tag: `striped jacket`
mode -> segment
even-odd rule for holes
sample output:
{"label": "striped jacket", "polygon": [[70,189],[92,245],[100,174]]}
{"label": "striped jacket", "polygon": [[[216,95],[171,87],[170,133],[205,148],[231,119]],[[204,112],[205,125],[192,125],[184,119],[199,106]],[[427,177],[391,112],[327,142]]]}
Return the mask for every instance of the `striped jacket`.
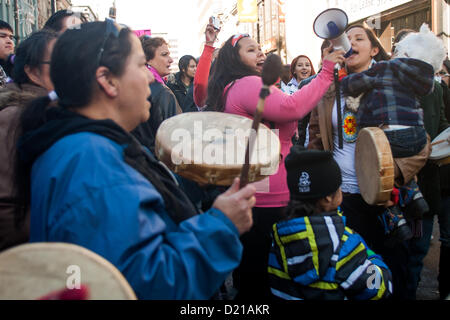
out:
{"label": "striped jacket", "polygon": [[268,266],[269,280],[272,294],[279,298],[292,300],[315,299],[325,299],[329,300],[352,299],[362,300],[386,298],[392,294],[391,272],[379,256],[369,249],[360,235],[345,226],[345,217],[336,212],[327,212],[318,215],[296,218],[274,224],[272,236],[273,241],[269,256]]}

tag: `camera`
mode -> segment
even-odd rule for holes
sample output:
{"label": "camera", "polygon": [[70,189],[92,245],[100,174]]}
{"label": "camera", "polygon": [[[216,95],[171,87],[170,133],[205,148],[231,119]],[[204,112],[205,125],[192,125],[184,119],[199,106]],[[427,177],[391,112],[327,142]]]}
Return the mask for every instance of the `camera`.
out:
{"label": "camera", "polygon": [[220,30],[220,24],[221,24],[219,19],[214,16],[211,16],[210,18],[210,22],[213,26],[215,30]]}

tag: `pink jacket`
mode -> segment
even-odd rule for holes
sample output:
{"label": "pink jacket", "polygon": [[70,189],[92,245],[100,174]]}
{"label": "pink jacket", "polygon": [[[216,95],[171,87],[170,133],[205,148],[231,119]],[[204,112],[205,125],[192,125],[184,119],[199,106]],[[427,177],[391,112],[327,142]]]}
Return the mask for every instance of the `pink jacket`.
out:
{"label": "pink jacket", "polygon": [[[289,200],[289,192],[286,179],[286,171],[284,163],[285,158],[289,152],[292,145],[291,139],[297,127],[297,121],[306,115],[314,108],[333,82],[333,72],[334,64],[330,61],[325,60],[321,71],[315,79],[292,95],[286,94],[274,86],[271,87],[271,94],[265,99],[265,106],[263,114],[264,124],[270,127],[269,122],[273,122],[275,126],[279,131],[279,137],[281,145],[281,157],[279,168],[276,174],[270,176],[268,180],[268,192],[256,192],[256,207],[282,207],[286,206]],[[235,82],[228,91],[226,99],[225,112],[245,116],[251,119],[255,112],[262,83],[261,77],[255,76],[248,76],[237,80]],[[229,88],[225,87],[225,92]]]}

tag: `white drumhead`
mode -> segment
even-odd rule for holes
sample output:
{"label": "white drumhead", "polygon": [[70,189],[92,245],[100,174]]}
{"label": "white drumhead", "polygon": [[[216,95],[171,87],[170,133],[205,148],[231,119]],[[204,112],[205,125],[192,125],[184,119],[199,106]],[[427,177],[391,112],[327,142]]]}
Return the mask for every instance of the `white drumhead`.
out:
{"label": "white drumhead", "polygon": [[432,151],[429,157],[430,159],[435,160],[441,159],[450,156],[450,144],[445,140],[447,140],[450,135],[450,127],[449,127],[436,137],[432,142],[432,144],[439,141],[444,140],[446,141],[439,143],[432,145]]}
{"label": "white drumhead", "polygon": [[[220,185],[231,185],[235,177],[239,175],[245,160],[246,148],[252,125],[252,120],[243,116],[218,112],[190,112],[177,115],[167,119],[161,124],[157,131],[155,145],[155,153],[159,160],[166,164],[169,169],[182,176],[200,183]],[[260,123],[250,158],[249,182],[259,181],[277,172],[280,159],[281,144],[277,135],[264,124]]]}
{"label": "white drumhead", "polygon": [[109,300],[136,299],[134,292],[119,270],[109,262],[94,252],[77,245],[66,243],[42,243],[25,244],[14,247],[0,253],[0,300],[32,300],[41,298],[53,292],[69,288],[68,283],[72,288],[77,286],[77,280],[82,285],[86,286],[89,292],[88,300]]}

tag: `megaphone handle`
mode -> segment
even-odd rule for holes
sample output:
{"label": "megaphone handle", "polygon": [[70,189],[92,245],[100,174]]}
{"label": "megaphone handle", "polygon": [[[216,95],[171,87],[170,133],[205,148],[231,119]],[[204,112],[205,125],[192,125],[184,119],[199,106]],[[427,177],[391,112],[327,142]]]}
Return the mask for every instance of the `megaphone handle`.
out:
{"label": "megaphone handle", "polygon": [[341,101],[340,86],[339,79],[338,70],[336,67],[334,70],[334,78],[336,94],[337,117],[337,125],[338,135],[339,149],[343,149],[343,141],[342,124],[342,120]]}

